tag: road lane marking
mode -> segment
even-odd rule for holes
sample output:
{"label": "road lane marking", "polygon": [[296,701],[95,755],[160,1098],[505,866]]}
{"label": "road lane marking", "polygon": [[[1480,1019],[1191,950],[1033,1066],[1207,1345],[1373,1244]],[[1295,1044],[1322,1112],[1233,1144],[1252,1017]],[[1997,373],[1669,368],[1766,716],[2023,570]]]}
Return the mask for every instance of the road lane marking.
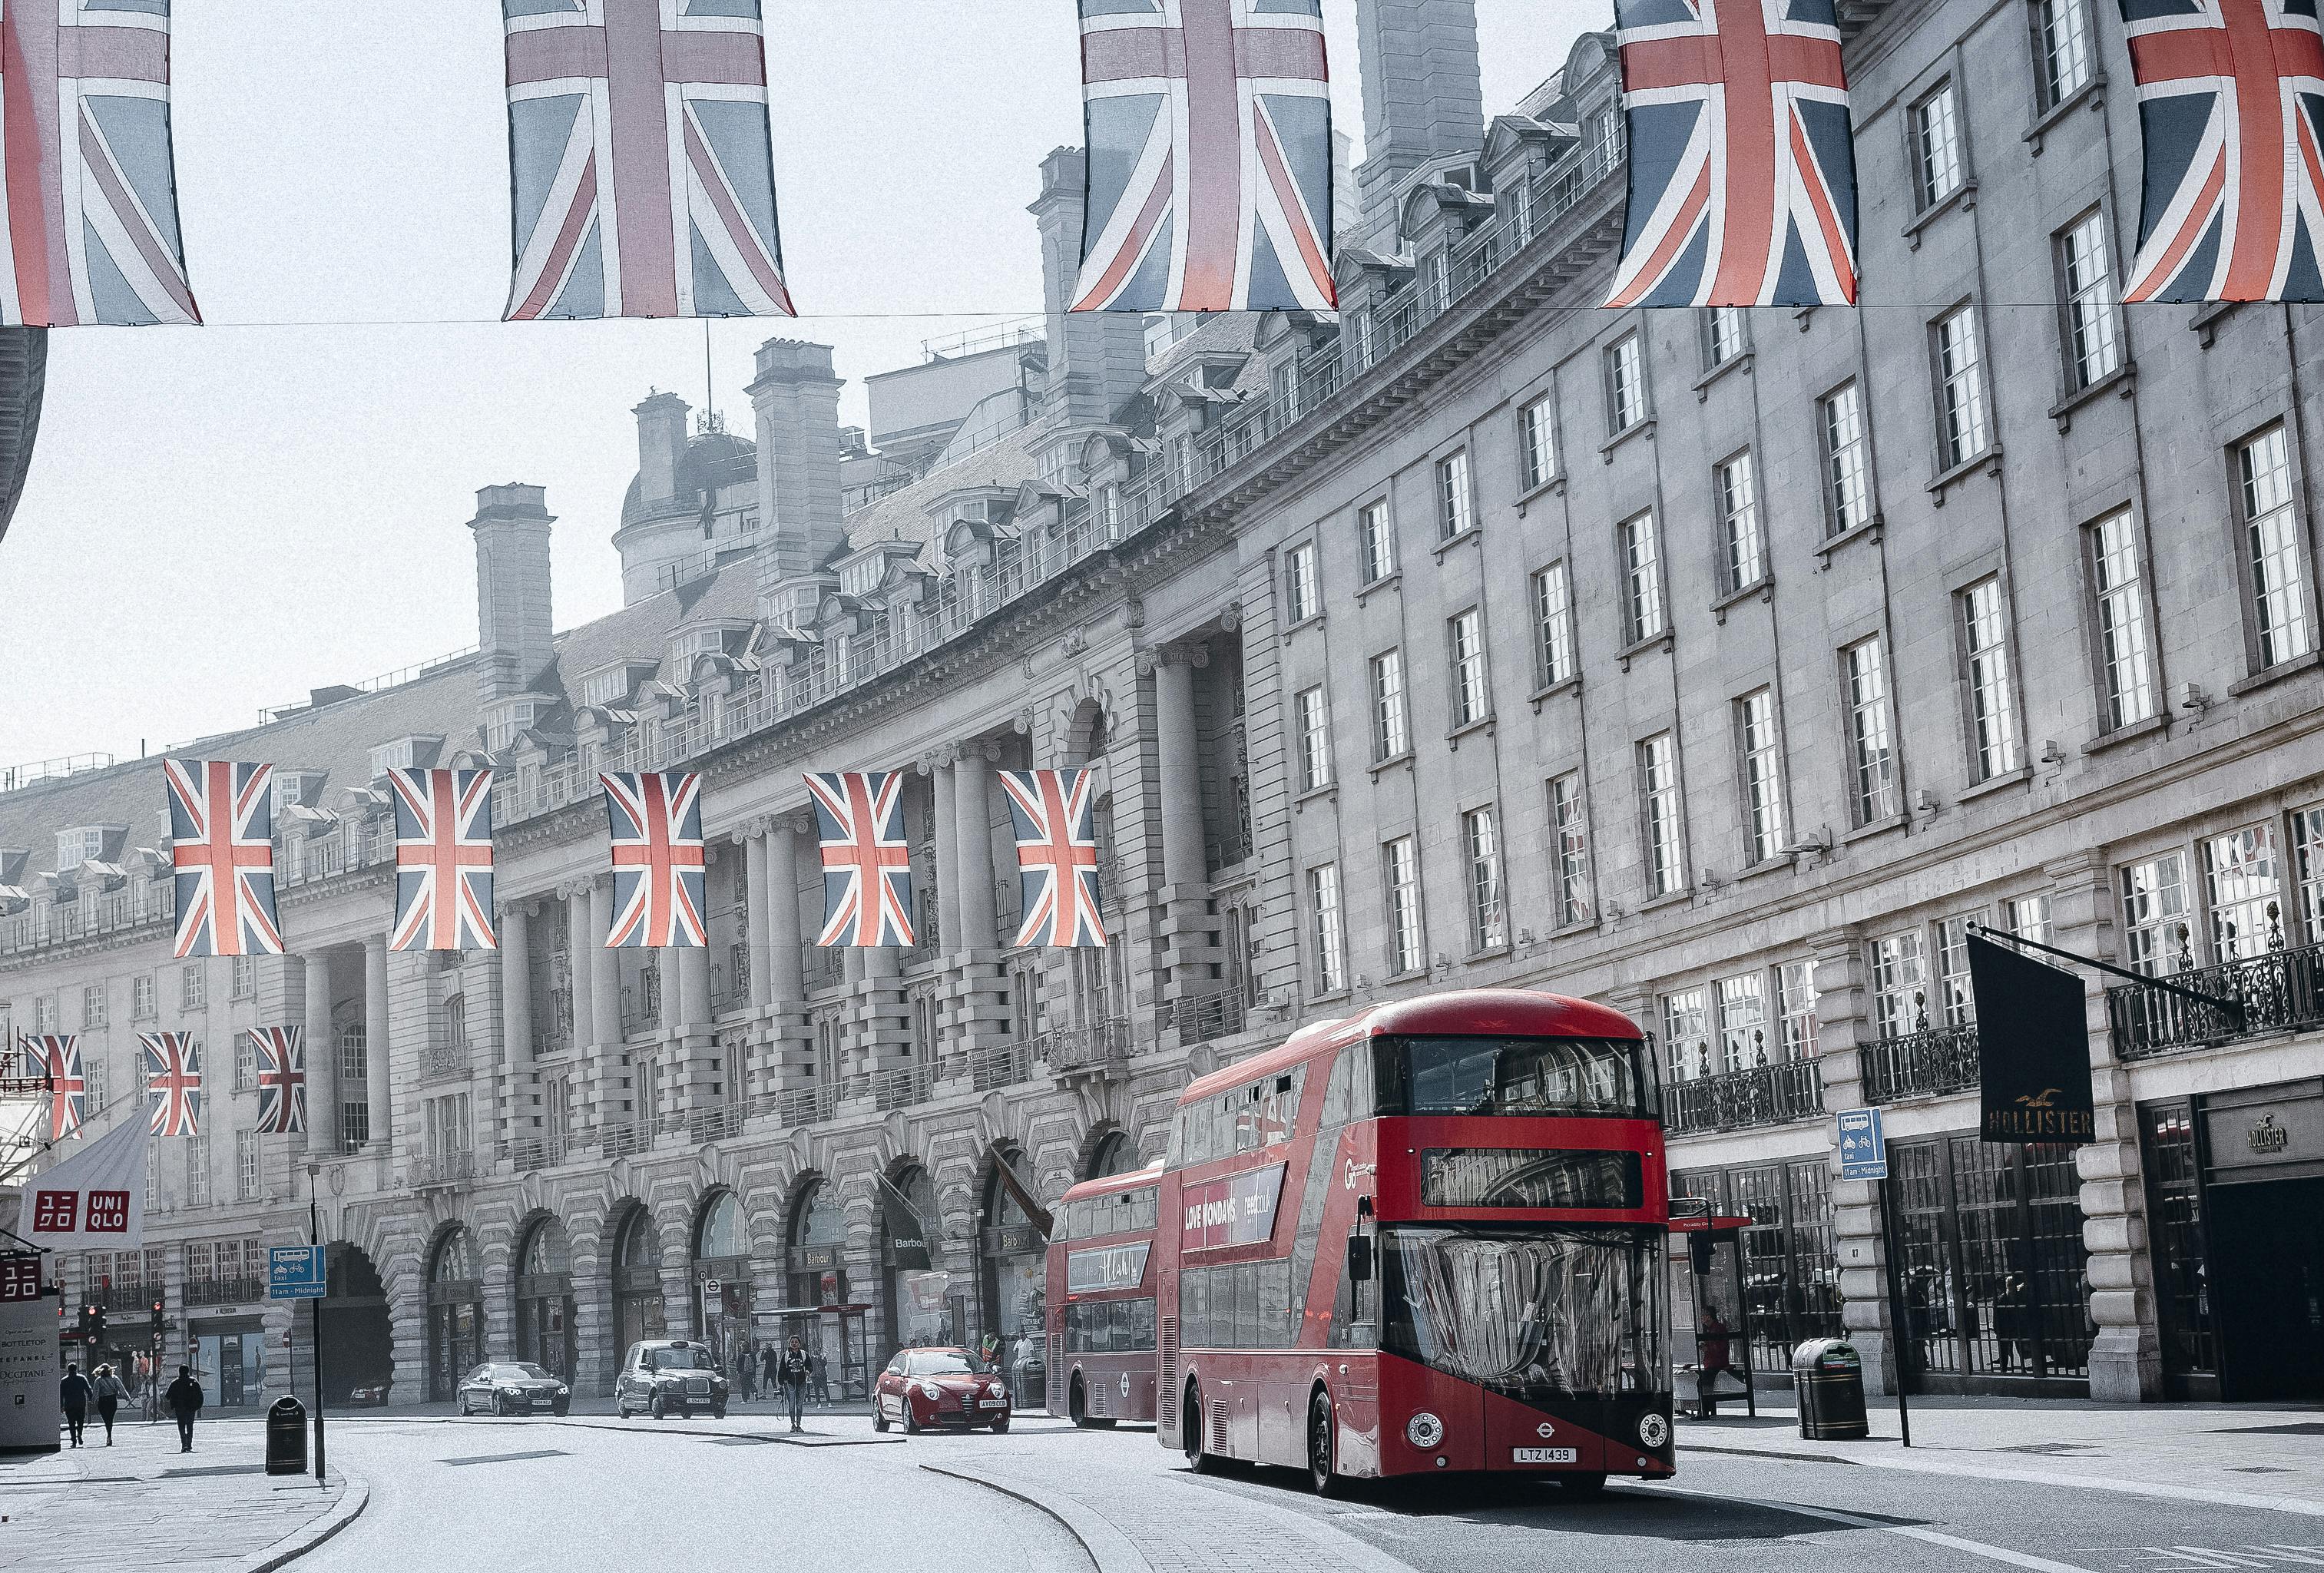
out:
{"label": "road lane marking", "polygon": [[2112,1478],[2100,1476],[1989,1467],[1920,1457],[1905,1457],[1868,1454],[1849,1457],[1796,1454],[1764,1448],[1693,1447],[1685,1450],[1782,1462],[1829,1462],[1914,1473],[2103,1491],[2169,1500],[2275,1511],[2311,1517],[2324,1517],[2324,1501]]}
{"label": "road lane marking", "polygon": [[1773,1511],[1792,1513],[1851,1527],[1880,1531],[2027,1569],[2031,1573],[2091,1573],[2088,1568],[1916,1526],[1896,1525],[1844,1512],[1788,1502],[1738,1496],[1657,1485],[1661,1492],[1711,1501],[1739,1504]]}
{"label": "road lane marking", "polygon": [[544,1449],[502,1454],[448,1458],[442,1461],[448,1467],[472,1466],[568,1457],[565,1451],[558,1449]]}

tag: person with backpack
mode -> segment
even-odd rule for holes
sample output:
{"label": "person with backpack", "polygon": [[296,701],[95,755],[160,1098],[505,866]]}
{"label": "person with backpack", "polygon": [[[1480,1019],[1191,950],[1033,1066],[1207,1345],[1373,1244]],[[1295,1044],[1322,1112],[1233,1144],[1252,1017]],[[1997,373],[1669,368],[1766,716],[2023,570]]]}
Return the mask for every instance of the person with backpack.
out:
{"label": "person with backpack", "polygon": [[787,1407],[792,1433],[801,1432],[807,1388],[813,1364],[799,1335],[793,1334],[778,1364],[778,1375]]}
{"label": "person with backpack", "polygon": [[69,1446],[76,1448],[82,1447],[88,1406],[92,1392],[91,1383],[78,1372],[78,1363],[69,1363],[60,1383],[60,1400],[69,1437]]}
{"label": "person with backpack", "polygon": [[128,1390],[108,1365],[97,1367],[93,1386],[99,1417],[106,1431],[106,1445],[110,1448],[114,1443],[114,1429],[116,1415],[120,1402],[130,1396]]}
{"label": "person with backpack", "polygon": [[202,1388],[193,1376],[189,1366],[181,1365],[177,1377],[165,1392],[164,1398],[177,1422],[183,1453],[193,1451],[192,1440],[195,1420],[204,1404],[205,1395]]}

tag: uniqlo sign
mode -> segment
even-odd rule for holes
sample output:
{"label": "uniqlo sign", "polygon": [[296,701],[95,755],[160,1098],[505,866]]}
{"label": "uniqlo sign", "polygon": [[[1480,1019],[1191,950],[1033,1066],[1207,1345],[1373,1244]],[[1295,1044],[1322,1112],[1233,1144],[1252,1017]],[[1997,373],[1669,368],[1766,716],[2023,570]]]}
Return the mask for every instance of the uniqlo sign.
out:
{"label": "uniqlo sign", "polygon": [[129,1197],[127,1191],[99,1189],[88,1191],[85,1229],[91,1233],[125,1233],[128,1226]]}
{"label": "uniqlo sign", "polygon": [[68,1190],[35,1190],[34,1229],[41,1232],[71,1233],[78,1231],[78,1224],[80,1192]]}
{"label": "uniqlo sign", "polygon": [[0,1301],[36,1300],[42,1297],[42,1287],[40,1257],[31,1254],[11,1254],[0,1256]]}

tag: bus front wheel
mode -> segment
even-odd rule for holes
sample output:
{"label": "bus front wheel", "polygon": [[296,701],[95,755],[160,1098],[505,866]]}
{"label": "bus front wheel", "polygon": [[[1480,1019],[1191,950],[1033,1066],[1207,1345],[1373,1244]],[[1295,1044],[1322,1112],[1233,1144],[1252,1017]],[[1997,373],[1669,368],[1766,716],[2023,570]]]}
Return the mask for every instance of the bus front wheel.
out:
{"label": "bus front wheel", "polygon": [[1311,1400],[1308,1432],[1308,1462],[1311,1485],[1318,1497],[1335,1497],[1344,1494],[1345,1479],[1335,1471],[1336,1423],[1332,1403],[1327,1393],[1319,1387]]}
{"label": "bus front wheel", "polygon": [[1080,1375],[1074,1378],[1069,1395],[1069,1416],[1074,1426],[1078,1429],[1113,1429],[1114,1420],[1093,1417],[1087,1412],[1085,1391]]}
{"label": "bus front wheel", "polygon": [[1197,1474],[1216,1474],[1222,1461],[1215,1456],[1208,1452],[1204,1445],[1204,1427],[1201,1390],[1198,1382],[1190,1380],[1186,1386],[1180,1417],[1182,1445],[1190,1467]]}

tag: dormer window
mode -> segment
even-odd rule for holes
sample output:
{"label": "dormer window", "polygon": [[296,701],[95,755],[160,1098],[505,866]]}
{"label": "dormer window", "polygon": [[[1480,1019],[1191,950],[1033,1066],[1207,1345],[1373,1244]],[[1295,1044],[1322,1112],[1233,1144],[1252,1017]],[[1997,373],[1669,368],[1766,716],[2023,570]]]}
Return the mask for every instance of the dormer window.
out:
{"label": "dormer window", "polygon": [[622,704],[628,699],[632,687],[631,669],[626,666],[617,666],[590,675],[584,682],[582,696],[584,706],[600,708]]}
{"label": "dormer window", "polygon": [[879,587],[883,576],[884,560],[876,554],[862,558],[846,565],[841,573],[841,589],[847,596],[861,597],[873,593]]}
{"label": "dormer window", "polygon": [[287,822],[290,810],[312,803],[319,794],[324,779],[323,772],[278,772],[273,776],[273,815],[278,829]]}
{"label": "dormer window", "polygon": [[106,831],[101,827],[82,827],[58,833],[56,872],[62,874],[78,867],[82,863],[100,859],[104,852]]}
{"label": "dormer window", "polygon": [[394,770],[420,768],[432,764],[442,742],[441,736],[413,736],[374,747],[369,752],[370,773],[374,780],[383,778]]}
{"label": "dormer window", "polygon": [[495,754],[512,747],[524,731],[534,725],[546,707],[544,700],[533,698],[520,698],[499,703],[487,709],[484,731],[486,750]]}
{"label": "dormer window", "polygon": [[716,628],[700,628],[682,631],[672,637],[670,647],[672,676],[683,679],[690,663],[700,655],[724,652],[724,632]]}

